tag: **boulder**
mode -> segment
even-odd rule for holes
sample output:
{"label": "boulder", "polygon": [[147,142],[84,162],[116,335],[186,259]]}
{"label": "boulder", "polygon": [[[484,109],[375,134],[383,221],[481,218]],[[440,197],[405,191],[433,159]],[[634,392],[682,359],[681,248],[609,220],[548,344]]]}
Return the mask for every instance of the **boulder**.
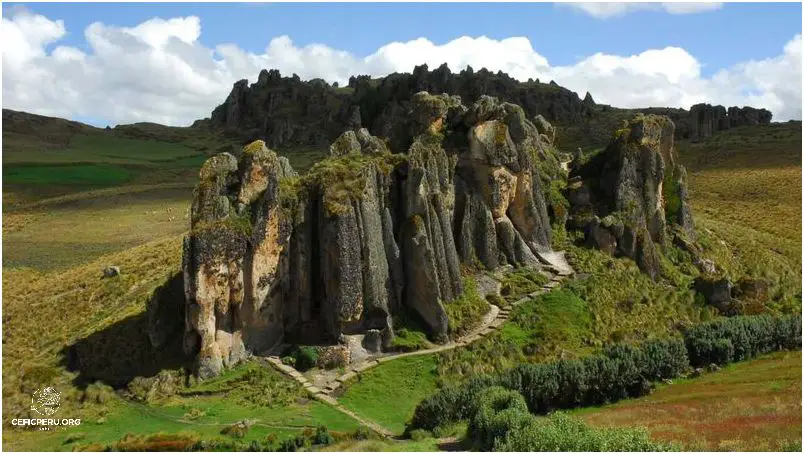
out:
{"label": "boulder", "polygon": [[770,286],[767,280],[761,279],[757,279],[749,277],[743,277],[737,281],[736,285],[732,289],[732,297],[738,299],[763,303],[768,301]]}
{"label": "boulder", "polygon": [[732,284],[727,278],[715,278],[704,276],[697,278],[694,284],[695,290],[703,296],[707,304],[717,308],[719,312],[726,314],[730,311],[732,304],[731,296]]}
{"label": "boulder", "polygon": [[378,353],[382,351],[382,334],[380,330],[374,329],[369,329],[366,333],[364,338],[362,342],[363,347],[370,353]]}
{"label": "boulder", "polygon": [[102,270],[103,274],[102,278],[109,278],[118,276],[120,273],[120,268],[117,266],[111,265],[113,266],[107,266]]}
{"label": "boulder", "polygon": [[601,224],[598,218],[594,217],[592,221],[587,225],[585,233],[585,239],[588,246],[596,248],[613,256],[617,250],[617,239],[611,231]]}

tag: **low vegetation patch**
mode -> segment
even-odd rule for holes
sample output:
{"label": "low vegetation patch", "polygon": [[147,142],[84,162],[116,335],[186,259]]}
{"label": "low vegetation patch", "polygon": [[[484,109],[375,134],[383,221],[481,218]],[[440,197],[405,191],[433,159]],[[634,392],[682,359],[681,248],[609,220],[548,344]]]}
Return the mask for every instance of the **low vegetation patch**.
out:
{"label": "low vegetation patch", "polygon": [[363,372],[346,385],[346,392],[338,399],[340,403],[361,416],[376,422],[389,429],[399,433],[403,432],[405,421],[410,419],[417,402],[436,390],[435,359],[431,354],[398,359]]}
{"label": "low vegetation patch", "polygon": [[588,426],[582,421],[560,412],[552,414],[545,418],[539,418],[529,413],[523,396],[517,392],[499,387],[489,387],[482,392],[474,406],[467,436],[478,451],[527,451],[574,452],[629,451],[633,452],[678,450],[673,444],[652,441],[648,432],[643,428],[636,429],[616,428],[599,429]]}
{"label": "low vegetation patch", "polygon": [[224,396],[240,406],[270,408],[284,407],[293,404],[297,399],[305,394],[299,385],[293,380],[289,380],[268,366],[255,361],[250,361],[225,372],[218,376],[178,390],[178,394],[182,396],[218,395]]}
{"label": "low vegetation patch", "polygon": [[454,383],[473,375],[503,370],[520,363],[536,362],[569,354],[574,355],[589,351],[591,347],[588,338],[593,322],[587,303],[568,291],[560,289],[537,297],[516,307],[512,312],[510,319],[499,329],[482,340],[463,348],[441,353],[438,358],[439,379],[444,383]]}
{"label": "low vegetation patch", "polygon": [[478,293],[476,283],[472,278],[466,277],[463,281],[464,292],[460,297],[451,302],[445,304],[445,307],[449,322],[449,333],[451,337],[459,336],[480,324],[485,314],[489,311],[490,307],[487,301]]}
{"label": "low vegetation patch", "polygon": [[506,274],[502,280],[501,295],[509,302],[514,302],[520,298],[540,289],[550,280],[536,268],[523,267]]}
{"label": "low vegetation patch", "polygon": [[745,358],[747,354],[783,348],[801,348],[801,316],[773,320],[766,316],[744,317],[734,322],[718,322],[685,332],[685,339],[652,340],[638,345],[618,344],[605,348],[601,353],[578,360],[563,360],[532,365],[521,365],[500,373],[473,377],[460,386],[444,388],[420,403],[416,408],[410,427],[430,430],[470,418],[473,413],[473,404],[484,389],[494,386],[499,386],[517,391],[523,395],[531,413],[544,414],[554,410],[601,404],[643,395],[650,391],[651,382],[678,377],[691,367],[686,346],[693,346],[690,355],[695,362],[702,357],[725,360],[724,356],[714,356],[699,345],[710,346],[709,339],[716,338],[715,345],[719,348],[721,339],[742,337],[741,341],[735,341],[742,347],[740,359]]}

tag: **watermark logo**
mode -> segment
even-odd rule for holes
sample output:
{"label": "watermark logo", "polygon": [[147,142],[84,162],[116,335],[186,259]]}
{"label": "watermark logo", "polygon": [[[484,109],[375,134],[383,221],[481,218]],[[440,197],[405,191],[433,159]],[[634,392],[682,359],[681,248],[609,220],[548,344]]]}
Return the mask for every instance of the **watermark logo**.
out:
{"label": "watermark logo", "polygon": [[54,387],[46,387],[35,392],[32,397],[32,401],[31,410],[36,413],[42,416],[49,416],[55,413],[59,408],[61,393],[57,392]]}
{"label": "watermark logo", "polygon": [[[51,416],[59,410],[61,395],[54,387],[46,387],[35,392],[32,397],[31,411],[41,416]],[[72,418],[56,419],[45,418],[33,419],[22,418],[18,419],[14,418],[11,422],[12,425],[30,428],[34,430],[51,430],[52,427],[61,426],[77,426],[81,424],[81,420]]]}

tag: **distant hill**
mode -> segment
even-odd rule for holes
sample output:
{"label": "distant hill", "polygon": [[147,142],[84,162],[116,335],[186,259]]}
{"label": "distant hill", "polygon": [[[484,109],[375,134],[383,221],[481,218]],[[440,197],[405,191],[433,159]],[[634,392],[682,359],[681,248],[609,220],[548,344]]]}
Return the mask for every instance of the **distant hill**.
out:
{"label": "distant hill", "polygon": [[25,112],[2,109],[2,120],[4,151],[11,149],[22,151],[32,148],[64,148],[76,134],[90,134],[103,131],[98,128],[78,122],[55,117],[43,116]]}

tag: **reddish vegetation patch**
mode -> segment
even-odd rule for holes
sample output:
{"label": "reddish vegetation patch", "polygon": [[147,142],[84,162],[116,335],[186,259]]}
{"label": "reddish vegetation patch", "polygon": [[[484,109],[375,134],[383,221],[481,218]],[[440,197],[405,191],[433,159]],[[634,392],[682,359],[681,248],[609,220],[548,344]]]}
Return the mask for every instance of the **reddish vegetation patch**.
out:
{"label": "reddish vegetation patch", "polygon": [[772,354],[752,361],[729,366],[720,371],[690,380],[679,380],[674,384],[661,386],[649,396],[599,408],[578,411],[579,415],[590,424],[601,426],[645,426],[656,439],[679,442],[686,450],[738,450],[751,451],[784,449],[797,441],[800,445],[802,419],[801,352],[785,352]]}

